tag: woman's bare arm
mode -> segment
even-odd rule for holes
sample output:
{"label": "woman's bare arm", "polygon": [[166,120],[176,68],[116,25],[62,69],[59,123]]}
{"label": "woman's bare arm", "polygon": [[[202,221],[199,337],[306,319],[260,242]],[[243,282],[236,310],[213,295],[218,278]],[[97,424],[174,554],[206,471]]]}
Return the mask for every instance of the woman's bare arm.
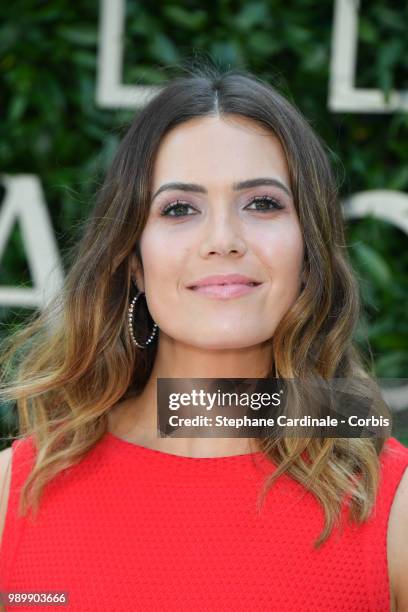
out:
{"label": "woman's bare arm", "polygon": [[388,563],[391,587],[391,591],[396,599],[397,606],[396,611],[401,612],[408,610],[408,469],[406,469],[397,489],[392,505],[389,518],[388,528],[387,549]]}

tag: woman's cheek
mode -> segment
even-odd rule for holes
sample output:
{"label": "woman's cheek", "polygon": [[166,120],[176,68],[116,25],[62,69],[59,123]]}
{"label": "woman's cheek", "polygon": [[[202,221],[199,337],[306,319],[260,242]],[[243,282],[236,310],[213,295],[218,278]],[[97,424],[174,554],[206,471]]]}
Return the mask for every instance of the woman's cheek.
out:
{"label": "woman's cheek", "polygon": [[280,224],[279,227],[275,226],[269,229],[261,229],[252,235],[251,242],[253,251],[258,254],[261,259],[267,262],[274,267],[278,264],[279,268],[290,268],[298,266],[303,260],[303,240],[300,228],[293,224]]}

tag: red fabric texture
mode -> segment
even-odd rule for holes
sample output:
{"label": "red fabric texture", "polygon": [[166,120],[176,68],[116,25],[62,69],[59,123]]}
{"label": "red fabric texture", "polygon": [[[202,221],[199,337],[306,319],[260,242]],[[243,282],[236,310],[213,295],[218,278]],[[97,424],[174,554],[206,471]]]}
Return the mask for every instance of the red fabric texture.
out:
{"label": "red fabric texture", "polygon": [[[287,475],[280,476],[267,495],[264,505],[259,510],[257,501],[264,476],[276,468],[262,453],[213,458],[182,457],[143,447],[120,439],[108,432],[77,465],[63,471],[46,487],[39,514],[35,519],[19,516],[17,511],[18,493],[29,471],[36,453],[32,436],[13,442],[11,487],[0,555],[0,591],[29,592],[65,591],[69,594],[68,606],[35,606],[35,610],[112,611],[248,611],[275,610],[281,612],[386,612],[390,610],[389,580],[386,551],[388,517],[395,492],[408,464],[408,449],[393,437],[388,439],[380,456],[381,472],[376,504],[368,521],[361,525],[347,523],[336,526],[328,541],[317,551],[312,545],[324,525],[324,513],[318,501],[301,485]],[[33,611],[33,606],[18,606],[21,611]]]}

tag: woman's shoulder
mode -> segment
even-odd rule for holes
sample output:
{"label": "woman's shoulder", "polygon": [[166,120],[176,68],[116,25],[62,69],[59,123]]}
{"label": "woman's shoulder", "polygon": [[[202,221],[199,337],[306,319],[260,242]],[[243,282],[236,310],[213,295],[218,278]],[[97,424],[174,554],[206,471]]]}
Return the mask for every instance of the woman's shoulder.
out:
{"label": "woman's shoulder", "polygon": [[383,506],[386,512],[389,511],[394,501],[397,490],[404,487],[404,482],[407,478],[408,458],[408,448],[395,437],[389,437],[386,441],[379,455],[380,468],[380,472],[378,496],[378,504]]}
{"label": "woman's shoulder", "polygon": [[395,437],[390,437],[385,442],[379,454],[379,463],[380,467],[377,494],[374,515],[382,518],[387,522],[391,508],[396,500],[397,491],[400,497],[400,489],[404,490],[404,483],[408,477],[407,469],[408,467],[408,448]]}

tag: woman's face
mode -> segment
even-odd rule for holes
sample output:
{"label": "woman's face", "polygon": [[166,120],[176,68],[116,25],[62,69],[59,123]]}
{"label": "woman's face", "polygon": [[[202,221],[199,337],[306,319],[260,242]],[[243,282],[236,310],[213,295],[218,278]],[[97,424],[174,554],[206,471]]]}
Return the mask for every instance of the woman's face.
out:
{"label": "woman's face", "polygon": [[[279,140],[265,128],[248,119],[229,115],[227,119],[211,117],[193,119],[174,128],[162,140],[155,162],[150,213],[140,241],[142,268],[135,257],[132,261],[133,276],[138,288],[145,292],[148,308],[160,331],[176,341],[208,349],[244,348],[264,342],[272,337],[282,318],[299,295],[304,251],[302,235],[291,192],[287,163]],[[261,284],[253,287],[248,286],[200,289],[188,288],[209,275],[243,275]],[[250,185],[255,179],[269,179],[277,183]],[[187,183],[186,188],[177,187],[165,188],[167,183]]]}

